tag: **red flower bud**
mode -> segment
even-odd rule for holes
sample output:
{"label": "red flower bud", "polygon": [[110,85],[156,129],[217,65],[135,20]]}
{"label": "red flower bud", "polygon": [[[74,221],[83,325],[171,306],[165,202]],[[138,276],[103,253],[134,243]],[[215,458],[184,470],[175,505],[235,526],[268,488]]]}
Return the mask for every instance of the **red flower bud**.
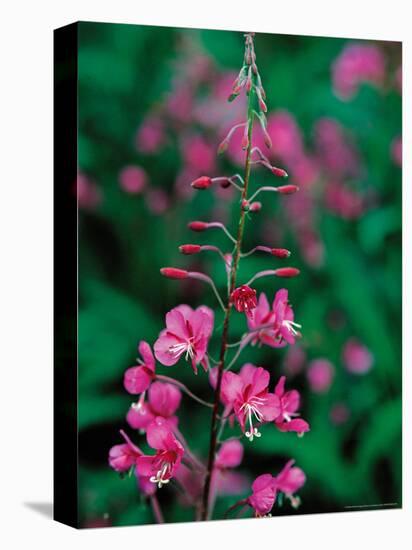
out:
{"label": "red flower bud", "polygon": [[259,106],[262,112],[263,111],[265,114],[267,111],[267,107],[263,99],[261,98],[259,98]]}
{"label": "red flower bud", "polygon": [[260,211],[262,207],[262,203],[258,201],[257,201],[250,203],[249,210],[251,212],[258,212]]}
{"label": "red flower bud", "polygon": [[243,135],[241,145],[244,150],[248,148],[249,144],[249,140],[247,128],[244,134]]}
{"label": "red flower bud", "polygon": [[288,175],[286,171],[280,168],[279,168],[272,166],[271,169],[272,173],[276,176],[286,178],[288,177]]}
{"label": "red flower bud", "polygon": [[194,231],[199,232],[206,230],[208,227],[208,223],[200,221],[193,221],[188,224],[188,228]]}
{"label": "red flower bud", "polygon": [[191,185],[193,188],[201,190],[209,188],[212,184],[212,180],[210,177],[206,176],[201,176],[192,182]]}
{"label": "red flower bud", "polygon": [[201,248],[201,246],[200,245],[192,244],[185,244],[187,245],[183,245],[179,246],[179,248],[180,252],[186,255],[191,255],[200,252]]}
{"label": "red flower bud", "polygon": [[299,189],[300,188],[294,185],[284,185],[286,186],[281,186],[277,188],[277,191],[282,194],[292,194],[298,191]]}
{"label": "red flower bud", "polygon": [[235,307],[237,311],[241,312],[245,312],[248,317],[253,318],[253,311],[257,306],[256,290],[246,285],[242,285],[233,291],[230,298]]}
{"label": "red flower bud", "polygon": [[264,136],[264,141],[267,148],[270,149],[272,146],[272,141],[270,137],[265,128],[262,127],[262,129]]}
{"label": "red flower bud", "polygon": [[220,184],[221,188],[225,189],[229,187],[231,184],[230,178],[222,178]]}
{"label": "red flower bud", "polygon": [[245,198],[244,200],[242,200],[241,206],[243,211],[248,212],[250,210],[250,206],[249,201],[248,202]]}
{"label": "red flower bud", "polygon": [[275,248],[271,249],[271,254],[279,258],[286,258],[290,256],[291,254],[291,252],[289,250],[281,248]]}
{"label": "red flower bud", "polygon": [[300,271],[299,269],[291,267],[283,267],[285,268],[280,268],[274,271],[274,274],[279,277],[288,278],[294,277],[298,275],[299,275]]}
{"label": "red flower bud", "polygon": [[164,267],[166,268],[161,268],[160,273],[164,276],[168,278],[175,279],[184,279],[188,277],[188,271],[172,267]]}

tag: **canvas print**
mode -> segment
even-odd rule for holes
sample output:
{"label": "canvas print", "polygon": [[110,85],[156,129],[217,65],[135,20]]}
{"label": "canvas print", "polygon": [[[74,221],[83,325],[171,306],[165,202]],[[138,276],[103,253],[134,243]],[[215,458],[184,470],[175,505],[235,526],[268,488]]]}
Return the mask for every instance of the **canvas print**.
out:
{"label": "canvas print", "polygon": [[401,42],[93,23],[76,24],[77,174],[69,189],[76,202],[78,271],[77,368],[71,370],[78,379],[74,418],[68,406],[60,413],[76,424],[76,525],[82,528],[247,518],[274,518],[281,515],[389,509],[402,507],[401,427],[402,351],[401,297],[402,103]]}

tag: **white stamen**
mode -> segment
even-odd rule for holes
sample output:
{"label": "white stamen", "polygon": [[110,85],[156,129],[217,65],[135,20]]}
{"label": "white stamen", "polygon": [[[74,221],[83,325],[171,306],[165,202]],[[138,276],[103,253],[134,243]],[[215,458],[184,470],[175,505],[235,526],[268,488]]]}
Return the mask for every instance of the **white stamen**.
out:
{"label": "white stamen", "polygon": [[186,362],[188,358],[192,359],[194,357],[193,338],[191,338],[186,342],[184,342],[176,344],[170,346],[168,350],[170,354],[174,356],[175,358],[179,357],[185,352],[186,352],[185,357]]}
{"label": "white stamen", "polygon": [[257,422],[262,422],[263,418],[263,414],[260,412],[258,407],[265,403],[265,398],[254,397],[248,402],[243,404],[240,410],[244,410],[244,414],[248,417],[249,424],[250,426],[250,430],[245,432],[245,436],[252,442],[255,436],[257,438],[261,437],[261,434],[256,427],[253,426],[253,416],[256,418]]}
{"label": "white stamen", "polygon": [[298,335],[298,331],[293,327],[297,327],[299,329],[303,328],[302,327],[301,325],[292,321],[288,320],[284,320],[282,323],[283,327],[284,325],[288,330],[290,332],[295,336]]}

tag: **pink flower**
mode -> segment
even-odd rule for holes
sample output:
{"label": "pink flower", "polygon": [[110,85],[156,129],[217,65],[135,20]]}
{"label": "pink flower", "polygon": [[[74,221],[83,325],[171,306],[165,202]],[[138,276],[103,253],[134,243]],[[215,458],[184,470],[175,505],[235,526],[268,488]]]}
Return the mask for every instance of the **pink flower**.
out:
{"label": "pink flower", "polygon": [[124,386],[127,391],[132,394],[138,394],[144,392],[149,387],[155,376],[155,360],[151,349],[148,343],[144,341],[141,341],[138,349],[143,361],[139,361],[139,365],[127,369],[124,376]]}
{"label": "pink flower", "polygon": [[147,177],[145,171],[141,167],[137,166],[127,166],[120,172],[119,179],[119,183],[121,187],[125,192],[135,194],[141,193],[145,187],[147,183]]}
{"label": "pink flower", "polygon": [[342,354],[342,359],[345,366],[348,371],[354,374],[365,374],[370,370],[373,364],[373,357],[370,351],[363,345],[354,339],[349,339],[345,345]]}
{"label": "pink flower", "polygon": [[77,177],[76,184],[76,191],[78,203],[79,207],[88,210],[94,210],[101,203],[102,199],[102,195],[100,187],[96,183],[83,173],[79,173]]}
{"label": "pink flower", "polygon": [[[276,293],[271,309],[264,293],[260,293],[258,304],[254,312],[253,319],[248,318],[248,326],[250,331],[257,332],[251,343],[255,344],[258,342],[273,347],[282,347],[288,344],[295,344],[295,337],[299,334],[294,327],[301,328],[301,325],[294,322],[294,314],[292,308],[288,303],[288,291],[285,289],[281,289]],[[259,330],[260,326],[263,329]]]}
{"label": "pink flower", "polygon": [[[245,364],[238,375],[229,371],[223,376],[221,389],[222,401],[227,407],[225,413],[233,407],[235,415],[246,437],[251,441],[256,437],[262,436],[257,427],[253,425],[254,420],[259,425],[265,422],[269,422],[274,420],[280,415],[279,399],[273,394],[268,392],[268,387],[270,379],[269,372],[262,368],[249,364]],[[249,428],[245,429],[248,423]]]}
{"label": "pink flower", "polygon": [[248,286],[246,285],[242,285],[234,290],[231,295],[231,300],[235,307],[238,312],[244,312],[249,319],[253,319],[254,314],[253,311],[257,306],[256,291]]}
{"label": "pink flower", "polygon": [[377,86],[382,86],[385,75],[385,59],[380,49],[373,45],[363,44],[348,44],[344,49],[334,63],[332,68],[333,78],[333,84],[335,92],[341,99],[349,99],[356,94],[359,86],[363,82],[368,82]]}
{"label": "pink flower", "polygon": [[318,359],[311,361],[307,371],[307,377],[311,388],[313,392],[318,393],[323,393],[327,392],[332,382],[334,371],[333,366],[329,360],[325,359]]}
{"label": "pink flower", "polygon": [[296,432],[300,435],[310,430],[309,424],[304,420],[296,417],[300,415],[296,412],[299,408],[300,402],[300,396],[298,390],[293,390],[286,392],[284,387],[285,385],[286,377],[282,376],[279,380],[275,388],[275,396],[277,396],[279,400],[280,414],[275,420],[275,424],[280,431],[289,432],[291,431]]}
{"label": "pink flower", "polygon": [[136,460],[143,454],[141,450],[135,445],[131,441],[125,433],[122,430],[121,433],[126,442],[122,444],[116,445],[111,448],[109,452],[109,464],[115,471],[120,472],[125,472],[129,470],[136,464]]}
{"label": "pink flower", "polygon": [[391,147],[391,151],[392,159],[397,165],[402,166],[402,137],[398,136],[392,142]]}
{"label": "pink flower", "polygon": [[306,477],[303,471],[299,468],[293,466],[295,462],[294,460],[290,460],[278,475],[274,479],[275,484],[278,491],[283,492],[290,501],[293,507],[296,508],[300,505],[300,498],[294,495],[304,484],[306,480]]}
{"label": "pink flower", "polygon": [[136,135],[136,146],[137,150],[143,153],[152,154],[157,152],[163,144],[165,140],[165,132],[163,123],[160,118],[153,116],[148,116],[140,127]]}
{"label": "pink flower", "polygon": [[137,458],[137,471],[139,475],[149,478],[150,482],[157,484],[159,488],[168,483],[179,467],[185,449],[175,437],[165,421],[161,418],[157,418],[147,427],[147,441],[150,447],[157,451],[154,456],[150,455],[143,455]]}
{"label": "pink flower", "polygon": [[132,405],[127,414],[126,420],[133,429],[146,430],[149,425],[156,417],[163,417],[171,429],[177,427],[178,419],[175,413],[180,406],[181,398],[181,393],[179,389],[172,384],[160,382],[151,383],[148,393],[148,403],[140,402]]}
{"label": "pink flower", "polygon": [[276,499],[277,490],[276,487],[275,480],[271,474],[262,474],[255,479],[252,485],[252,495],[247,498],[247,502],[255,511],[256,517],[261,517],[269,514],[273,507]]}
{"label": "pink flower", "polygon": [[332,423],[336,425],[340,425],[346,423],[350,416],[350,411],[345,403],[339,402],[334,404],[330,411],[330,419]]}
{"label": "pink flower", "polygon": [[214,314],[212,310],[205,306],[201,306],[194,310],[187,305],[180,305],[166,314],[166,329],[162,331],[154,345],[155,355],[159,362],[166,366],[170,366],[176,364],[184,353],[186,360],[191,360],[193,370],[197,374],[197,366],[199,362],[206,371],[208,367],[208,363],[206,355],[209,341],[213,330],[214,320]]}
{"label": "pink flower", "polygon": [[242,462],[244,449],[242,445],[238,439],[234,439],[223,442],[216,456],[215,467],[222,469],[232,468],[236,468]]}

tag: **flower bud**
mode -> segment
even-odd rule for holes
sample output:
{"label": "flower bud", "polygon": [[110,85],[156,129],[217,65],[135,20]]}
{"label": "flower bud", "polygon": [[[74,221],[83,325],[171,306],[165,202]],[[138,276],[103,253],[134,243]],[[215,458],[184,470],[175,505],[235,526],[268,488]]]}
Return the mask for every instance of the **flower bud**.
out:
{"label": "flower bud", "polygon": [[193,221],[188,224],[188,228],[194,231],[199,232],[206,230],[208,227],[208,223],[200,221]]}
{"label": "flower bud", "polygon": [[260,96],[259,100],[259,104],[260,110],[264,112],[265,114],[267,111],[267,107],[263,99]]}
{"label": "flower bud", "polygon": [[249,207],[249,212],[258,212],[260,211],[262,207],[262,203],[258,201],[254,201],[256,202],[252,202]]}
{"label": "flower bud", "polygon": [[202,190],[207,189],[212,185],[212,180],[210,177],[206,176],[201,176],[192,182],[191,185],[194,189]]}
{"label": "flower bud", "polygon": [[299,269],[291,267],[283,267],[285,268],[280,268],[274,271],[274,274],[279,277],[288,278],[294,277],[298,275],[299,275],[300,271]]}
{"label": "flower bud", "polygon": [[293,194],[299,190],[299,187],[298,187],[294,185],[284,185],[286,186],[281,186],[277,188],[277,191],[282,194]]}
{"label": "flower bud", "polygon": [[231,185],[231,181],[230,178],[222,178],[220,182],[220,184],[221,188],[225,189],[229,187]]}
{"label": "flower bud", "polygon": [[168,278],[175,279],[184,279],[188,277],[188,271],[172,267],[164,267],[166,268],[161,268],[160,271],[162,275]]}
{"label": "flower bud", "polygon": [[196,254],[201,251],[201,247],[200,245],[192,244],[185,244],[187,245],[183,245],[179,246],[179,248],[180,252],[186,255],[189,255]]}
{"label": "flower bud", "polygon": [[248,126],[246,125],[244,133],[242,139],[241,145],[244,150],[248,148],[249,144],[249,137]]}
{"label": "flower bud", "polygon": [[250,205],[248,200],[244,199],[243,198],[241,205],[243,211],[248,212],[250,209]]}
{"label": "flower bud", "polygon": [[271,250],[271,254],[279,258],[286,258],[290,256],[291,254],[291,252],[289,250],[281,248],[272,248]]}
{"label": "flower bud", "polygon": [[229,141],[226,137],[219,145],[217,150],[217,154],[220,155],[224,153],[227,149],[229,144]]}
{"label": "flower bud", "polygon": [[288,177],[288,173],[284,170],[280,168],[273,166],[270,169],[274,175],[279,177],[286,178]]}

